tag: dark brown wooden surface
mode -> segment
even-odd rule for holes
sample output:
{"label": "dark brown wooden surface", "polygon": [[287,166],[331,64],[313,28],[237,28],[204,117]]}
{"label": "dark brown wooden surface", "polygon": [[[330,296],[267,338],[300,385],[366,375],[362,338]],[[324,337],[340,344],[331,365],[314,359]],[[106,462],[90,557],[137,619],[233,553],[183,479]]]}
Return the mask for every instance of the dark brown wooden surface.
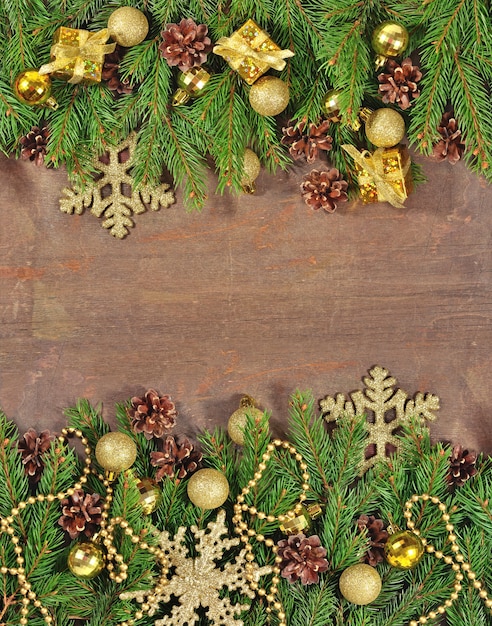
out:
{"label": "dark brown wooden surface", "polygon": [[341,206],[333,216],[310,210],[302,201],[297,190],[306,167],[272,177],[262,172],[256,196],[211,196],[202,214],[186,214],[180,201],[170,208],[136,217],[136,226],[125,241],[114,240],[93,215],[67,216],[58,210],[58,198],[67,178],[63,171],[50,171],[0,157],[0,407],[21,427],[59,429],[64,422],[62,411],[81,396],[103,405],[104,415],[112,421],[114,404],[151,387],[174,397],[182,420],[176,431],[188,432],[225,423],[245,392],[271,412],[274,431],[283,432],[290,394],[296,389],[311,389],[316,397],[363,388],[362,378],[375,363],[387,367],[410,396],[418,391],[435,393],[442,399],[439,419],[432,427],[433,436],[492,453],[491,341],[492,337],[492,188],[461,166],[437,165],[422,159],[429,182],[409,198],[403,211],[385,204]]}

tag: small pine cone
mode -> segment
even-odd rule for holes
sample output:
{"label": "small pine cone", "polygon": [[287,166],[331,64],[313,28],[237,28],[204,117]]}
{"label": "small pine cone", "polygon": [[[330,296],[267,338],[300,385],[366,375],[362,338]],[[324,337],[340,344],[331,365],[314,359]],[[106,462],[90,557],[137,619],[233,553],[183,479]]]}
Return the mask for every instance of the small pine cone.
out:
{"label": "small pine cone", "polygon": [[326,211],[331,213],[335,211],[339,202],[345,202],[348,198],[347,193],[348,183],[341,178],[340,172],[335,167],[327,171],[312,170],[309,174],[305,176],[304,180],[300,187],[306,204],[317,210],[322,208]]}
{"label": "small pine cone", "polygon": [[443,161],[447,159],[452,165],[456,164],[462,157],[466,147],[462,140],[462,135],[454,116],[454,112],[450,111],[443,114],[440,124],[437,129],[442,138],[438,143],[434,145],[433,152],[434,157],[439,161]]}
{"label": "small pine cone", "polygon": [[197,25],[193,19],[182,19],[179,24],[172,23],[166,25],[165,29],[161,33],[163,40],[159,47],[160,52],[170,66],[177,66],[181,71],[185,72],[194,67],[202,65],[206,61],[208,52],[212,49],[211,39],[207,35],[208,31],[208,27],[203,24]]}
{"label": "small pine cone", "polygon": [[399,104],[400,108],[404,110],[410,107],[411,103],[410,98],[417,98],[420,94],[417,84],[422,79],[422,74],[418,66],[413,66],[411,58],[407,58],[402,61],[401,67],[398,62],[393,60],[388,60],[385,67],[385,71],[378,75],[378,80],[380,84],[378,90],[382,97],[382,101],[387,104]]}
{"label": "small pine cone", "polygon": [[45,157],[48,138],[50,133],[49,128],[46,124],[41,127],[33,126],[27,135],[20,138],[19,142],[22,147],[21,150],[21,158],[24,160],[29,160],[34,162],[36,166],[43,166]]}
{"label": "small pine cone", "polygon": [[476,474],[477,470],[475,466],[477,456],[473,451],[469,451],[460,445],[455,445],[453,448],[449,459],[450,463],[449,471],[446,477],[447,481],[450,486],[460,487],[464,485],[464,483]]}
{"label": "small pine cone", "polygon": [[89,538],[93,536],[101,522],[102,516],[101,498],[99,494],[95,493],[91,494],[85,494],[81,488],[80,490],[75,490],[73,494],[61,501],[62,511],[62,515],[58,521],[60,526],[69,533],[71,539],[74,539],[83,533]]}
{"label": "small pine cone", "polygon": [[160,396],[155,390],[151,389],[145,393],[144,398],[134,397],[131,400],[131,406],[127,412],[132,421],[132,427],[136,433],[143,433],[147,439],[158,438],[162,438],[176,423],[177,412],[174,403],[169,395]]}
{"label": "small pine cone", "polygon": [[30,428],[23,436],[23,440],[18,441],[18,448],[21,454],[25,472],[28,476],[31,483],[36,484],[40,480],[44,465],[42,455],[49,450],[51,443],[54,439],[54,437],[49,430],[44,430],[38,435],[34,429]]}
{"label": "small pine cone", "polygon": [[165,438],[163,445],[163,451],[151,452],[151,464],[158,468],[155,478],[158,482],[165,476],[181,479],[194,472],[198,467],[203,455],[199,449],[185,437],[180,437],[176,438],[170,435]]}
{"label": "small pine cone", "polygon": [[291,124],[287,127],[282,128],[283,136],[280,143],[289,147],[289,152],[295,160],[305,158],[309,164],[317,159],[319,155],[319,151],[329,151],[332,147],[332,137],[326,134],[330,126],[330,121],[326,119],[318,125],[310,123],[306,133],[304,132],[306,124],[304,120],[295,126]]}
{"label": "small pine cone", "polygon": [[388,533],[385,527],[384,521],[373,516],[361,515],[357,521],[358,528],[361,533],[365,531],[369,542],[369,548],[364,557],[364,562],[372,566],[375,566],[384,560],[384,547],[388,538]]}
{"label": "small pine cone", "polygon": [[286,578],[289,582],[293,583],[300,579],[302,584],[307,585],[317,583],[319,579],[319,573],[326,571],[328,568],[328,562],[326,558],[326,549],[321,546],[320,540],[317,535],[307,537],[302,533],[290,536],[278,542],[278,555],[282,560],[279,565],[282,577]]}
{"label": "small pine cone", "polygon": [[117,45],[113,52],[106,55],[102,69],[102,79],[110,90],[119,94],[128,94],[133,92],[133,87],[128,80],[121,80],[119,72],[120,62],[124,55],[125,51],[121,46]]}

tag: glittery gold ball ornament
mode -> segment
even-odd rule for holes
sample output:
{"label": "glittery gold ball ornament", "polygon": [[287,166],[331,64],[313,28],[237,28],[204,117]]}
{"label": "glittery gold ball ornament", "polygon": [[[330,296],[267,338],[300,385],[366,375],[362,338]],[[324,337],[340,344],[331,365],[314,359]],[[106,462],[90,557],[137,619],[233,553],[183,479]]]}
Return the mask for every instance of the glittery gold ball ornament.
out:
{"label": "glittery gold ball ornament", "polygon": [[403,118],[397,111],[387,108],[382,108],[371,112],[366,119],[365,126],[366,135],[370,142],[376,146],[382,148],[392,147],[398,144],[403,138],[405,134],[405,123]]}
{"label": "glittery gold ball ornament", "polygon": [[136,445],[132,438],[125,434],[120,432],[109,432],[100,438],[96,445],[95,451],[95,455],[98,462],[107,472],[121,472],[129,468],[133,464],[136,459],[137,453]]}
{"label": "glittery gold ball ornament", "polygon": [[255,189],[255,181],[259,174],[261,169],[261,164],[257,155],[250,149],[246,148],[245,150],[243,164],[243,175],[241,181],[242,188],[247,193],[254,193]]}
{"label": "glittery gold ball ornament", "polygon": [[67,563],[70,570],[76,577],[83,579],[91,579],[98,575],[102,570],[104,566],[104,557],[103,552],[100,546],[93,542],[82,542],[74,545],[69,552]]}
{"label": "glittery gold ball ornament", "polygon": [[384,549],[387,562],[392,566],[399,569],[410,569],[416,566],[421,559],[424,553],[424,547],[420,537],[411,531],[406,530],[389,535]]}
{"label": "glittery gold ball ornament", "polygon": [[407,29],[403,25],[393,21],[385,21],[376,27],[372,35],[371,43],[376,53],[384,57],[395,57],[400,56],[403,51],[407,48],[409,41],[409,35]]}
{"label": "glittery gold ball ornament", "polygon": [[211,468],[204,468],[194,473],[190,478],[187,485],[187,490],[188,496],[193,504],[203,509],[214,509],[220,507],[226,500],[229,494],[229,485],[225,476],[218,470]]}
{"label": "glittery gold ball ornament", "polygon": [[149,515],[156,510],[162,501],[162,492],[157,482],[150,478],[144,478],[138,481],[137,486],[139,493],[139,502],[145,515]]}
{"label": "glittery gold ball ornament", "polygon": [[149,30],[149,25],[146,16],[139,10],[133,7],[125,6],[117,9],[110,15],[107,26],[111,37],[115,42],[124,47],[129,47],[134,46],[142,42],[145,38]]}
{"label": "glittery gold ball ornament", "polygon": [[331,118],[338,118],[340,107],[339,98],[342,91],[333,89],[328,91],[324,97],[322,102],[322,106],[324,114]]}
{"label": "glittery gold ball ornament", "polygon": [[346,600],[354,604],[361,605],[366,605],[371,603],[379,596],[382,586],[381,578],[377,570],[369,565],[361,563],[351,566],[344,570],[340,578],[339,585],[340,591]]}
{"label": "glittery gold ball ornament", "polygon": [[13,85],[13,91],[16,98],[23,104],[30,106],[48,106],[51,108],[57,108],[57,103],[51,96],[51,92],[52,84],[49,75],[42,75],[35,69],[28,69],[18,74]]}
{"label": "glittery gold ball ornament", "polygon": [[[244,431],[247,421],[247,416],[251,416],[254,420],[263,418],[263,411],[255,407],[254,400],[248,396],[245,396],[241,399],[240,406],[229,418],[227,427],[228,433],[233,442],[239,445],[244,445]],[[252,153],[256,159],[256,154]],[[245,163],[246,161],[246,154],[245,156]],[[250,149],[249,152],[253,152]]]}
{"label": "glittery gold ball ornament", "polygon": [[249,96],[249,101],[252,108],[259,114],[263,116],[275,116],[282,112],[287,106],[289,102],[289,89],[286,83],[279,78],[272,76],[264,76],[259,79],[251,86]]}

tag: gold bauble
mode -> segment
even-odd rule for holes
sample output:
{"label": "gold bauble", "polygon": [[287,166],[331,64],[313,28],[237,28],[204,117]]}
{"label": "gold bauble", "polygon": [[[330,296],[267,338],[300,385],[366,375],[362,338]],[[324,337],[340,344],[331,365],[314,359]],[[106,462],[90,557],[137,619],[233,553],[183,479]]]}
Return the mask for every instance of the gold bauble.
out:
{"label": "gold bauble", "polygon": [[139,10],[133,7],[125,6],[117,9],[110,15],[107,26],[111,37],[115,42],[124,47],[129,47],[134,46],[142,42],[148,34],[149,26],[146,16]]}
{"label": "gold bauble", "polygon": [[143,478],[137,482],[137,487],[139,491],[139,502],[145,515],[149,515],[156,510],[161,503],[162,499],[162,492],[157,482],[150,478]]}
{"label": "gold bauble", "polygon": [[403,51],[407,48],[409,40],[409,35],[407,30],[403,25],[393,21],[385,21],[375,28],[372,37],[372,46],[376,53],[384,57],[395,57],[400,56]]}
{"label": "gold bauble", "polygon": [[282,112],[287,106],[289,102],[289,89],[286,83],[279,78],[272,76],[264,76],[259,79],[251,86],[249,96],[249,101],[252,108],[259,114],[263,116],[275,116]]}
{"label": "gold bauble", "polygon": [[340,591],[346,600],[354,604],[361,605],[366,605],[372,602],[379,596],[382,586],[380,575],[375,568],[365,564],[356,564],[345,569],[340,578],[339,585]]}
{"label": "gold bauble", "polygon": [[324,114],[331,118],[339,119],[338,117],[340,110],[339,98],[341,91],[339,90],[333,89],[328,91],[324,97],[322,102],[322,106]]}
{"label": "gold bauble", "polygon": [[255,189],[255,181],[259,174],[261,169],[261,164],[257,155],[250,149],[246,148],[245,150],[243,164],[243,174],[241,180],[241,184],[245,192],[250,193],[254,193]]}
{"label": "gold bauble", "polygon": [[[260,420],[264,415],[262,411],[254,406],[254,401],[246,396],[241,401],[240,406],[229,418],[227,427],[228,433],[233,442],[239,445],[244,445],[244,431],[247,421],[247,416],[251,416],[254,420]],[[250,150],[246,148],[246,152],[251,152],[257,160],[256,155]],[[246,154],[245,155],[245,164],[246,162]]]}
{"label": "gold bauble", "polygon": [[178,88],[174,94],[172,104],[174,106],[179,106],[184,104],[190,100],[190,98],[198,98],[204,94],[204,89],[212,75],[207,70],[202,67],[193,67],[185,72],[181,72],[178,76]]}
{"label": "gold bauble", "polygon": [[42,75],[35,69],[27,69],[17,75],[13,85],[13,93],[20,102],[29,106],[47,106],[51,108],[57,108],[57,103],[51,96],[51,90],[52,84],[49,75]]}
{"label": "gold bauble", "polygon": [[370,142],[376,146],[382,148],[392,147],[401,142],[405,134],[405,123],[403,117],[395,110],[388,108],[381,108],[370,113],[366,121],[365,126],[366,135]]}
{"label": "gold bauble", "polygon": [[121,472],[129,468],[133,464],[136,459],[137,453],[137,448],[135,443],[131,437],[121,432],[109,432],[100,438],[96,445],[95,451],[95,455],[98,462],[107,472]]}
{"label": "gold bauble", "polygon": [[229,494],[229,484],[224,474],[217,470],[212,468],[204,468],[194,473],[188,481],[187,488],[188,496],[193,504],[203,509],[214,509],[220,507],[226,500]]}
{"label": "gold bauble", "polygon": [[74,545],[71,549],[68,556],[67,563],[70,570],[76,577],[83,579],[90,579],[98,575],[102,570],[104,566],[104,556],[100,546],[93,542],[82,542]]}
{"label": "gold bauble", "polygon": [[411,531],[399,531],[389,536],[385,545],[385,556],[388,563],[392,566],[399,569],[410,569],[416,566],[419,562],[424,552],[424,547],[420,537]]}
{"label": "gold bauble", "polygon": [[279,527],[282,532],[287,535],[293,535],[303,532],[301,533],[308,534],[304,531],[310,529],[312,525],[312,520],[318,518],[322,513],[322,508],[320,504],[314,502],[304,506],[303,504],[299,507],[297,512],[287,516],[287,519],[282,522]]}

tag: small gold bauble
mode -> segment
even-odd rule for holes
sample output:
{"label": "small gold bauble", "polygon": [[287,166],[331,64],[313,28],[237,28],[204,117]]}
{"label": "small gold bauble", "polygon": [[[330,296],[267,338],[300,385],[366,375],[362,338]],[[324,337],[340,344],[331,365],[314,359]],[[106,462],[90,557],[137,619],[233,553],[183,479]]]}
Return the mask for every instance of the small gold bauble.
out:
{"label": "small gold bauble", "polygon": [[212,75],[207,70],[202,67],[194,67],[184,72],[180,72],[177,82],[178,82],[178,88],[174,94],[172,104],[174,106],[181,106],[190,100],[190,98],[198,98],[204,94],[204,89]]}
{"label": "small gold bauble", "polygon": [[83,579],[90,579],[98,575],[102,570],[104,566],[104,556],[101,547],[95,543],[91,542],[82,542],[74,545],[71,549],[68,556],[67,563],[70,570],[76,577]]}
{"label": "small gold bauble", "polygon": [[211,468],[204,468],[194,473],[188,481],[187,488],[188,496],[193,504],[203,509],[214,509],[220,507],[226,500],[229,494],[229,485],[225,476],[218,470]]}
{"label": "small gold bauble", "polygon": [[289,89],[286,83],[279,78],[272,76],[264,76],[259,79],[251,86],[249,96],[249,101],[252,108],[259,114],[263,116],[275,116],[282,112],[287,106],[289,102]]}
{"label": "small gold bauble", "polygon": [[150,478],[144,478],[138,481],[137,486],[140,495],[139,500],[141,506],[144,514],[149,515],[157,509],[162,500],[162,492],[157,482]]}
{"label": "small gold bauble", "polygon": [[17,75],[13,85],[13,93],[20,102],[29,106],[49,106],[52,108],[56,108],[52,103],[56,104],[53,98],[50,98],[52,84],[49,75],[42,75],[35,69],[27,69]]}
{"label": "small gold bauble", "polygon": [[243,164],[243,175],[241,180],[241,184],[245,192],[250,193],[254,193],[255,189],[255,181],[259,174],[261,169],[261,164],[257,155],[250,149],[246,148],[245,150]]}
{"label": "small gold bauble", "polygon": [[133,7],[125,6],[117,9],[110,15],[107,26],[111,37],[115,42],[124,47],[129,47],[134,46],[142,42],[145,38],[149,30],[149,25],[146,16],[139,10]]}
{"label": "small gold bauble", "polygon": [[137,454],[137,448],[135,443],[131,437],[121,432],[109,432],[100,438],[96,445],[95,451],[95,455],[98,462],[107,472],[121,472],[129,468],[135,461]]}
{"label": "small gold bauble", "polygon": [[345,569],[340,578],[339,585],[340,591],[346,600],[354,604],[361,605],[366,605],[372,602],[379,596],[382,586],[380,575],[375,568],[365,564],[356,564]]}
{"label": "small gold bauble", "polygon": [[401,142],[405,134],[405,123],[403,117],[395,110],[388,108],[381,108],[370,113],[366,121],[365,126],[366,135],[370,142],[376,146],[382,148],[392,147]]}
{"label": "small gold bauble", "polygon": [[339,97],[342,91],[333,89],[328,91],[324,97],[322,103],[323,112],[329,117],[338,119],[338,117],[340,110]]}
{"label": "small gold bauble", "polygon": [[245,403],[230,416],[227,427],[228,433],[233,442],[239,445],[244,445],[244,431],[247,421],[247,416],[251,416],[254,420],[263,418],[263,412],[252,404]]}
{"label": "small gold bauble", "polygon": [[385,545],[385,556],[388,563],[392,566],[399,569],[410,569],[416,566],[419,562],[424,552],[424,547],[419,536],[408,530],[406,531],[399,531],[389,536]]}
{"label": "small gold bauble", "polygon": [[373,48],[377,54],[386,57],[397,57],[407,48],[409,40],[409,35],[407,30],[403,25],[393,21],[385,21],[375,28],[372,37],[372,44]]}

